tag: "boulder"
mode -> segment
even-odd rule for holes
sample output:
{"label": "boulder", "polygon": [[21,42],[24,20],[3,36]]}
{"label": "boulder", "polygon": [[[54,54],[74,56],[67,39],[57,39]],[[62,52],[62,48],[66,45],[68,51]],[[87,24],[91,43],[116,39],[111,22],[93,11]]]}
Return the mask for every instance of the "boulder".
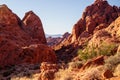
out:
{"label": "boulder", "polygon": [[84,70],[86,67],[95,66],[103,65],[104,63],[104,56],[99,56],[97,57],[87,61],[81,68],[81,70]]}
{"label": "boulder", "polygon": [[56,64],[46,63],[48,62],[43,62],[40,67],[41,71],[40,75],[39,80],[52,80],[56,77],[54,76],[55,72],[59,71],[58,70],[58,66]]}

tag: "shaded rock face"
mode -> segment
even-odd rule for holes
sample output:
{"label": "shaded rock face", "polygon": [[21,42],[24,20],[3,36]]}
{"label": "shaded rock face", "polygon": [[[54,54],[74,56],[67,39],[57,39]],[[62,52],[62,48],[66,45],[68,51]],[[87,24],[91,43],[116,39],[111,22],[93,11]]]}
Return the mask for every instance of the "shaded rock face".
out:
{"label": "shaded rock face", "polygon": [[[33,15],[34,14],[33,18],[33,22],[32,20],[32,16],[31,16],[27,18],[25,17],[23,20],[24,22],[21,21],[18,16],[11,11],[6,5],[1,5],[0,8],[0,67],[22,63],[39,63],[43,61],[54,62],[52,63],[56,62],[56,56],[54,51],[50,48],[43,44],[46,44],[46,40],[44,36],[44,32],[42,26],[42,24],[40,20],[33,12],[29,12]],[[21,24],[24,23],[25,25],[25,21],[27,24],[25,26]],[[30,30],[27,28],[25,28],[29,26],[30,26]],[[37,23],[36,21],[37,19]],[[31,22],[29,22],[30,20]],[[37,25],[37,29],[36,27]],[[35,31],[35,35],[34,32]],[[35,30],[34,29],[35,27]],[[30,34],[31,33],[33,34]]]}
{"label": "shaded rock face", "polygon": [[93,4],[87,7],[83,13],[82,17],[74,26],[72,30],[72,42],[73,42],[78,39],[78,38],[81,34],[82,33],[85,31],[86,31],[90,34],[92,34],[95,32],[93,31],[99,30],[105,28],[120,15],[120,9],[118,7],[109,5],[107,1],[105,0],[96,0]]}
{"label": "shaded rock face", "polygon": [[44,32],[41,21],[38,16],[31,11],[30,11],[26,13],[25,16],[22,21],[23,21],[23,23],[25,27],[24,28],[27,33],[34,39],[38,39],[41,43],[46,44],[46,40]]}
{"label": "shaded rock face", "polygon": [[17,25],[21,23],[19,17],[17,17],[17,15],[13,13],[11,15],[11,11],[5,4],[1,6],[0,7],[0,16],[1,14],[0,19],[0,25],[4,26],[8,25],[7,26],[13,25]]}
{"label": "shaded rock face", "polygon": [[57,58],[54,51],[50,48],[47,46],[43,44],[37,44],[39,45],[34,44],[36,45],[31,45],[28,47],[22,47],[23,50],[22,51],[20,55],[21,58],[24,58],[22,60],[24,61],[22,63],[26,62],[31,63],[35,63],[48,62],[55,63],[57,59]]}

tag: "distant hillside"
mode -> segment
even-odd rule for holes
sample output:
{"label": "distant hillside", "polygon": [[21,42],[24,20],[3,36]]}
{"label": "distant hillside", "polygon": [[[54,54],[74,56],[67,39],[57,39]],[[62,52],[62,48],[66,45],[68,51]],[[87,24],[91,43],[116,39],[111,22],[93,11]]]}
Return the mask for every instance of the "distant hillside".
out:
{"label": "distant hillside", "polygon": [[54,38],[58,37],[62,37],[62,34],[45,34],[46,38],[50,37]]}

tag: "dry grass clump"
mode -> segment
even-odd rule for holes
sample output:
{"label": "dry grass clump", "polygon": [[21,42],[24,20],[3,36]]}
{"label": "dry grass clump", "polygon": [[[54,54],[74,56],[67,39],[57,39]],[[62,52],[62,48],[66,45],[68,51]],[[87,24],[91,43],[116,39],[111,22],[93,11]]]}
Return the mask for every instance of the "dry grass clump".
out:
{"label": "dry grass clump", "polygon": [[55,79],[53,80],[73,80],[74,78],[73,72],[68,69],[62,70],[64,69],[60,69],[56,74],[55,72]]}
{"label": "dry grass clump", "polygon": [[[38,72],[37,74],[34,74],[30,76],[32,77],[22,76],[24,77],[15,76],[11,77],[11,80],[38,80],[40,75],[39,74]],[[21,75],[22,75],[22,74],[21,73]]]}
{"label": "dry grass clump", "polygon": [[120,76],[120,64],[115,68],[114,72],[114,76]]}
{"label": "dry grass clump", "polygon": [[79,69],[84,65],[82,64],[85,62],[82,61],[74,61],[76,62],[72,62],[68,63],[68,68],[71,69],[76,69],[74,68]]}
{"label": "dry grass clump", "polygon": [[107,59],[105,61],[105,65],[104,65],[107,69],[112,70],[114,76],[120,76],[120,53],[115,54],[117,55],[111,56]]}
{"label": "dry grass clump", "polygon": [[105,64],[106,68],[107,68],[114,71],[115,67],[119,64],[120,64],[120,53],[115,54],[117,55],[111,56],[107,59],[105,60]]}
{"label": "dry grass clump", "polygon": [[102,75],[105,69],[103,66],[100,66],[96,67],[90,67],[81,72],[76,75],[75,80],[80,80],[78,79],[83,80],[103,80],[104,78],[104,76]]}
{"label": "dry grass clump", "polygon": [[76,75],[77,75],[77,72],[78,74],[81,67],[82,67],[84,62],[82,61],[75,61],[73,62],[68,62],[70,63],[66,64],[66,68],[64,69],[58,69],[60,70],[56,73],[55,74],[55,79],[53,80],[74,80]]}

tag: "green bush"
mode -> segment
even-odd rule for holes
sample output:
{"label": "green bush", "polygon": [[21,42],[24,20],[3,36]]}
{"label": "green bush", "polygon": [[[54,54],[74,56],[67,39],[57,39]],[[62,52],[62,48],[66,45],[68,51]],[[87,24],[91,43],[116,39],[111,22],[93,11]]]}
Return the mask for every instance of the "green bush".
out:
{"label": "green bush", "polygon": [[91,45],[93,46],[87,46],[82,50],[83,49],[78,50],[78,54],[80,58],[80,59],[85,60],[98,56],[103,55],[111,56],[109,55],[113,54],[112,51],[113,50],[116,48],[116,45],[114,44],[100,43],[102,44],[98,46]]}

